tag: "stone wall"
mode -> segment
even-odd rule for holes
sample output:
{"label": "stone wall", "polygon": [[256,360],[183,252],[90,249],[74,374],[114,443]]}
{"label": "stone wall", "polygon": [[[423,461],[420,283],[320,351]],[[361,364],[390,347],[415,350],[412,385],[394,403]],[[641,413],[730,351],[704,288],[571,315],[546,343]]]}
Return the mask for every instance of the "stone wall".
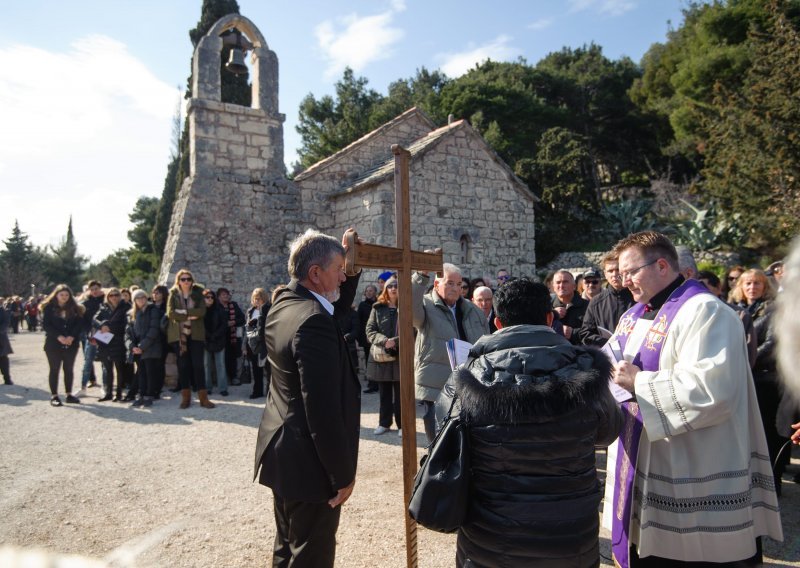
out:
{"label": "stone wall", "polygon": [[[475,132],[467,126],[452,131],[433,147],[410,161],[410,195],[412,247],[419,250],[442,247],[445,261],[459,265],[466,276],[475,277],[486,273],[495,274],[497,269],[506,268],[515,276],[533,274],[535,267],[533,212],[533,202],[497,163],[493,155]],[[331,233],[340,234],[348,225],[356,226],[363,237],[371,242],[394,246],[394,179],[390,176],[377,184],[336,196],[331,200],[333,215],[337,222]],[[469,238],[469,259],[464,262],[460,240],[463,234]]]}
{"label": "stone wall", "polygon": [[421,114],[413,112],[393,121],[377,131],[372,133],[331,157],[299,174],[296,178],[304,208],[303,221],[324,231],[334,229],[335,222],[329,199],[340,187],[377,163],[385,161],[391,155],[391,145],[396,144],[407,145],[428,133],[431,128],[430,123]]}

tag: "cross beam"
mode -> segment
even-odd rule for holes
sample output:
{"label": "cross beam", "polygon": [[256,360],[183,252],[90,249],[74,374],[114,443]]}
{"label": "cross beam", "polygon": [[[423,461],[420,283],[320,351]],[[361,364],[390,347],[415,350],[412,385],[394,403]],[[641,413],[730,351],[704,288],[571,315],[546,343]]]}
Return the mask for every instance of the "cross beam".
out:
{"label": "cross beam", "polygon": [[397,247],[368,244],[358,244],[355,235],[351,233],[348,251],[345,261],[347,271],[351,274],[354,267],[397,268],[398,294],[401,307],[398,311],[400,385],[403,460],[404,498],[403,508],[405,519],[407,568],[418,567],[417,542],[417,525],[407,512],[417,468],[415,391],[413,368],[414,361],[412,311],[408,306],[412,299],[411,282],[411,270],[441,273],[443,264],[443,252],[423,252],[411,250],[409,184],[409,170],[410,152],[398,145],[392,145],[392,151],[395,157],[394,179],[395,183],[395,230]]}

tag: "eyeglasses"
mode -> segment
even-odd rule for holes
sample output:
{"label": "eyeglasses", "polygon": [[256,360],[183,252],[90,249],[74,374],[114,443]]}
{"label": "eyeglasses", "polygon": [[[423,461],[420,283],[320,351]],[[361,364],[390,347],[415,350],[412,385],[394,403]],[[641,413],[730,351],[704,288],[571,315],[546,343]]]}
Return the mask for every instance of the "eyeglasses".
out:
{"label": "eyeglasses", "polygon": [[497,280],[500,280],[504,281],[509,279],[511,277],[508,275],[499,275],[498,277],[497,275]]}
{"label": "eyeglasses", "polygon": [[463,290],[468,290],[469,288],[469,286],[467,285],[462,285],[461,288]]}
{"label": "eyeglasses", "polygon": [[112,297],[119,297],[122,295],[118,293],[112,293],[107,295],[107,297],[111,298]]}
{"label": "eyeglasses", "polygon": [[728,276],[727,278],[728,282],[734,282],[738,280],[739,276]]}
{"label": "eyeglasses", "polygon": [[184,282],[191,282],[193,279],[190,277],[181,277],[179,280],[179,281]]}
{"label": "eyeglasses", "polygon": [[658,262],[659,258],[649,262],[629,271],[620,272],[620,275],[623,281],[633,277],[637,274],[643,269]]}
{"label": "eyeglasses", "polygon": [[396,289],[398,288],[397,284],[391,284],[384,286],[388,289]]}
{"label": "eyeglasses", "polygon": [[586,285],[596,285],[600,283],[599,280],[589,279],[585,279],[584,281]]}

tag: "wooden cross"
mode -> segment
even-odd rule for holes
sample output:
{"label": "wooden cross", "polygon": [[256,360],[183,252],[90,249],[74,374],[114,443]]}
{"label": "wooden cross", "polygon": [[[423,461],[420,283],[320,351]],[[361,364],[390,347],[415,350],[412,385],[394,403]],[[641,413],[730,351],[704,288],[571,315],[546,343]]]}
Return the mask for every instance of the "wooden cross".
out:
{"label": "wooden cross", "polygon": [[391,148],[395,158],[394,178],[395,182],[395,230],[397,247],[392,247],[370,244],[357,244],[356,236],[351,234],[346,262],[349,272],[351,267],[396,268],[399,298],[405,307],[399,310],[399,347],[401,418],[403,429],[402,445],[403,450],[404,503],[407,563],[407,568],[416,568],[418,564],[416,523],[409,515],[407,506],[410,499],[417,467],[415,394],[413,365],[414,361],[414,342],[411,304],[411,270],[442,273],[443,256],[441,251],[429,253],[411,250],[409,183],[409,170],[410,152],[395,144]]}

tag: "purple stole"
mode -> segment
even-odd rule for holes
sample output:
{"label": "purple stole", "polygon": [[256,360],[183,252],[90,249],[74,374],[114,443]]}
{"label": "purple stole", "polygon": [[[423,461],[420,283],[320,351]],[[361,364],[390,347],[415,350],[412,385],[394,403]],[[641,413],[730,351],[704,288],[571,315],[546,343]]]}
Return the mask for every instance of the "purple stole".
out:
{"label": "purple stole", "polygon": [[[612,552],[615,565],[621,568],[629,568],[629,532],[633,499],[632,495],[638,455],[639,443],[643,427],[642,417],[638,403],[634,400],[620,404],[624,414],[624,425],[619,437],[613,502],[605,506],[613,506],[612,529]],[[641,346],[632,363],[644,371],[658,371],[660,355],[667,334],[677,312],[689,298],[708,291],[702,284],[694,280],[687,280],[674,291],[658,312]],[[622,316],[612,338],[617,340],[623,354],[629,337],[639,319],[645,312],[645,304],[637,303]]]}

